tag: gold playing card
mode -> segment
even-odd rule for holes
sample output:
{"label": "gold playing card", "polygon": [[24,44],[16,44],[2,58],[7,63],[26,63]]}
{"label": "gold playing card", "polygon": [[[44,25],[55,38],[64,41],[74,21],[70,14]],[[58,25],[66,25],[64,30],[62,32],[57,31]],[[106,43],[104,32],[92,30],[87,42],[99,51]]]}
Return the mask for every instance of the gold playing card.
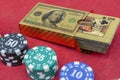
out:
{"label": "gold playing card", "polygon": [[78,29],[78,28],[77,24],[78,20],[83,20],[87,16],[89,12],[78,10],[71,9],[57,6],[50,5],[48,4],[38,3],[25,17],[21,20],[19,24],[20,24],[20,29],[21,33],[22,33],[29,36],[39,38],[45,40],[54,42],[58,43],[72,47],[75,47],[75,38],[74,36],[76,32]]}
{"label": "gold playing card", "polygon": [[87,49],[92,48],[89,50],[93,50],[94,47],[94,50],[100,49],[102,50],[98,52],[105,52],[106,50],[109,46],[110,45],[115,33],[120,21],[118,18],[108,16],[96,14],[91,13],[85,18],[87,19],[78,22],[79,26],[78,24],[79,28],[75,36],[76,36],[77,43],[78,43],[80,47],[85,48],[89,48]]}
{"label": "gold playing card", "polygon": [[69,34],[74,34],[76,32],[77,28],[77,21],[81,19],[83,19],[87,16],[89,12],[77,10],[70,9],[56,6],[48,5],[49,4],[38,3],[28,14],[20,23],[20,24],[29,25],[33,27],[43,29],[52,31],[61,33],[71,35]]}

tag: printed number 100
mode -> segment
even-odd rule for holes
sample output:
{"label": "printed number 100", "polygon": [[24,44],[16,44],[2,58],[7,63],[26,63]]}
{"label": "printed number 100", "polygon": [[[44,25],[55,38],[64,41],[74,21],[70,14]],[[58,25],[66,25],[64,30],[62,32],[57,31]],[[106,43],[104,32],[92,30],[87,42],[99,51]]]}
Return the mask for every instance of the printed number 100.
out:
{"label": "printed number 100", "polygon": [[71,75],[73,77],[77,79],[80,79],[82,77],[83,73],[80,71],[74,70]]}

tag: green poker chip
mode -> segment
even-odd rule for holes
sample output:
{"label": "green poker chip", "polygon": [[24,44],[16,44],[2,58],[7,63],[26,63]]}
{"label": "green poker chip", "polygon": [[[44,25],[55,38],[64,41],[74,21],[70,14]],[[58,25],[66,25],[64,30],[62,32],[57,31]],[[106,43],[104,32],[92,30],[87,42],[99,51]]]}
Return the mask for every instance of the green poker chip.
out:
{"label": "green poker chip", "polygon": [[30,77],[38,80],[48,80],[54,77],[58,70],[58,66],[56,54],[53,49],[49,48],[51,47],[42,46],[38,46],[36,47],[31,48],[33,49],[27,50],[29,51],[25,54],[24,59],[24,64],[25,62],[27,72]]}
{"label": "green poker chip", "polygon": [[32,72],[28,69],[26,67],[26,70],[29,76],[31,76],[35,79],[40,80],[47,80],[45,79],[50,80],[52,79],[50,78],[53,78],[57,72],[58,71],[55,71],[51,70],[51,71],[46,73],[44,72]]}
{"label": "green poker chip", "polygon": [[26,54],[24,58],[24,61],[27,67],[31,70],[39,71],[43,71],[44,70],[46,72],[50,70],[50,66],[51,68],[55,63],[57,60],[56,54],[55,53],[50,47],[42,46],[37,46],[39,47],[35,47],[29,50]]}
{"label": "green poker chip", "polygon": [[[52,74],[56,74],[56,73],[58,70],[58,64],[56,63],[50,70],[49,72],[44,72],[44,71],[41,73],[48,75]],[[26,67],[31,73],[38,73],[42,71],[31,71],[30,69]]]}

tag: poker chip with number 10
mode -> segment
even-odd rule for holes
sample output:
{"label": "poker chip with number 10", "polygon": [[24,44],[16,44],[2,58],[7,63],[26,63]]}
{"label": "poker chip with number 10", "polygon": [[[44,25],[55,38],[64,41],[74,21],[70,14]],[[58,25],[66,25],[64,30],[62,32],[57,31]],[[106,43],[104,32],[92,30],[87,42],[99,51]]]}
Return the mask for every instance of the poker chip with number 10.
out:
{"label": "poker chip with number 10", "polygon": [[82,62],[76,61],[75,62],[71,62],[63,66],[60,71],[60,75],[59,78],[60,76],[59,80],[94,80],[94,73],[92,68],[86,64]]}

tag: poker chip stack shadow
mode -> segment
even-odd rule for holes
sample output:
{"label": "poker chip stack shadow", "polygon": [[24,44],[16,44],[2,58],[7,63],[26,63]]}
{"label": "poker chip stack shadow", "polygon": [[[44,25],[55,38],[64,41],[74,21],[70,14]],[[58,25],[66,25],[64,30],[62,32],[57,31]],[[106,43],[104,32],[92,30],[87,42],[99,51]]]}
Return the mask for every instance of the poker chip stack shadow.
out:
{"label": "poker chip stack shadow", "polygon": [[26,66],[26,70],[28,74],[30,77],[31,78],[34,80],[52,80],[55,76],[58,70],[58,65],[56,53],[49,47],[43,46],[38,46],[36,47],[31,48],[33,49],[28,50],[28,51],[25,56],[24,58],[24,62]]}
{"label": "poker chip stack shadow", "polygon": [[0,58],[3,63],[8,66],[17,66],[22,64],[23,63],[23,59],[25,54],[27,51],[27,41],[25,37],[21,34],[17,33],[14,33],[10,34],[6,34],[0,38]]}
{"label": "poker chip stack shadow", "polygon": [[76,61],[72,62],[66,64],[61,68],[60,73],[60,75],[59,78],[60,76],[59,80],[94,80],[94,73],[92,68],[86,64],[82,62]]}

